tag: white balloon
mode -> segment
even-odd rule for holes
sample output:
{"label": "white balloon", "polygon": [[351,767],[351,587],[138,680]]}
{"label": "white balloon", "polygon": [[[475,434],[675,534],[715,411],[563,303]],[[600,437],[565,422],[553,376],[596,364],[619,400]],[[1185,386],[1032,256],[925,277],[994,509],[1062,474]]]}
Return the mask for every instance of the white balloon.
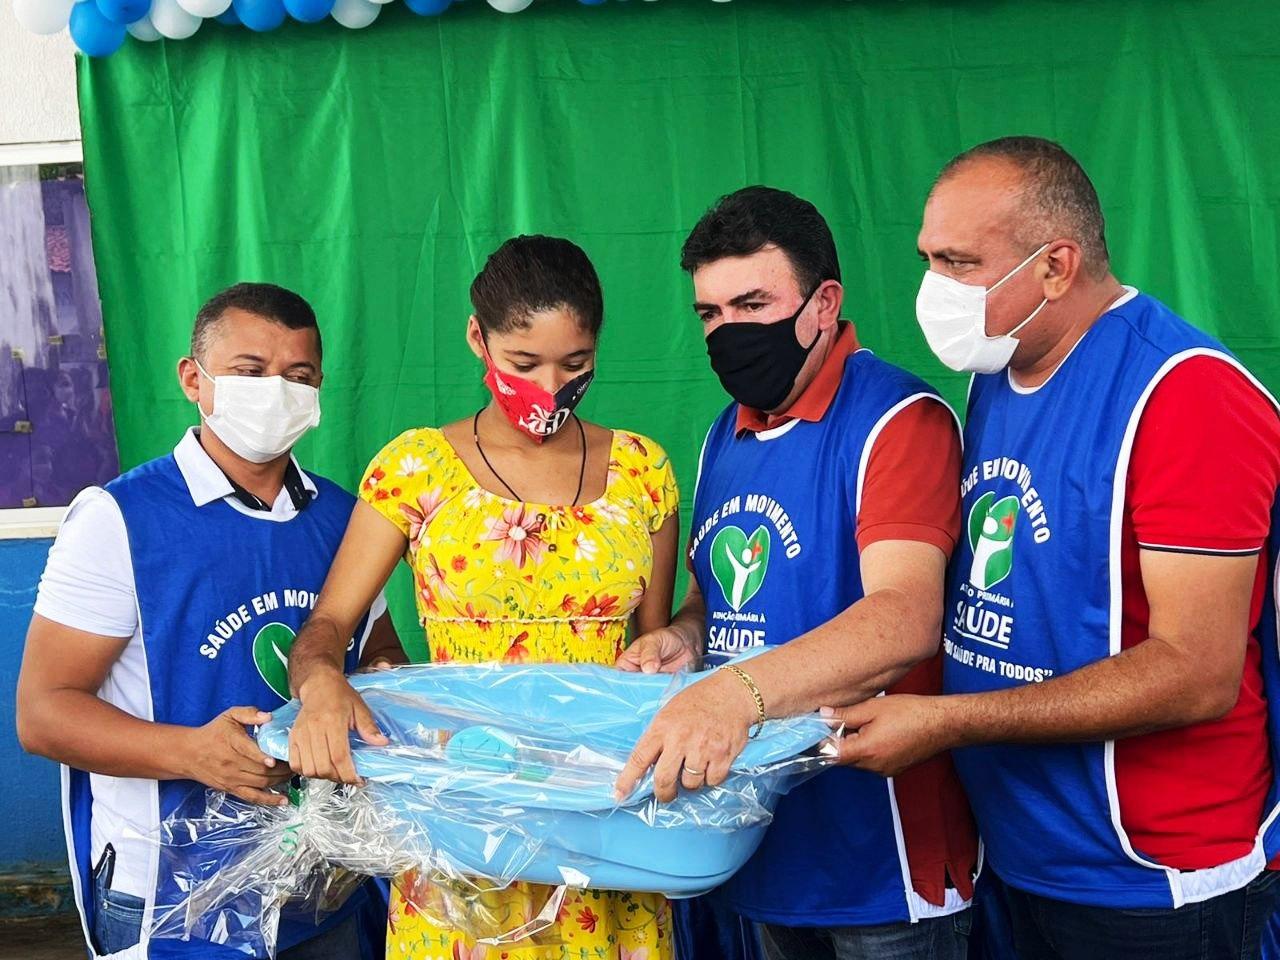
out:
{"label": "white balloon", "polygon": [[130,35],[141,41],[150,42],[158,40],[162,38],[162,34],[157,30],[148,17],[143,18],[131,24],[127,25],[126,29]]}
{"label": "white balloon", "polygon": [[77,0],[14,0],[13,7],[15,17],[19,24],[29,31],[44,35],[51,35],[67,28],[71,10]]}
{"label": "white balloon", "polygon": [[150,16],[151,23],[162,36],[176,40],[186,39],[194,34],[203,22],[201,18],[188,12],[175,0],[153,0]]}
{"label": "white balloon", "polygon": [[528,8],[531,4],[533,0],[488,0],[489,5],[494,9],[504,13],[515,13],[520,12]]}
{"label": "white balloon", "polygon": [[381,11],[382,5],[372,0],[336,0],[331,15],[333,19],[345,27],[356,29],[367,27],[377,18]]}
{"label": "white balloon", "polygon": [[178,4],[187,12],[198,17],[207,18],[217,17],[224,13],[230,8],[232,0],[178,0]]}

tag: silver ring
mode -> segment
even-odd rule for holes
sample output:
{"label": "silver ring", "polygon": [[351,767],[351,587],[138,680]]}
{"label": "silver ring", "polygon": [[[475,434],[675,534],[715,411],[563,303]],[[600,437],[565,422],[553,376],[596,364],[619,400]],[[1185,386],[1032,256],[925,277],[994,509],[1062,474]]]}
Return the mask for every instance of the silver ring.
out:
{"label": "silver ring", "polygon": [[686,764],[683,767],[683,772],[691,776],[700,777],[705,774],[705,770],[696,770],[689,768]]}

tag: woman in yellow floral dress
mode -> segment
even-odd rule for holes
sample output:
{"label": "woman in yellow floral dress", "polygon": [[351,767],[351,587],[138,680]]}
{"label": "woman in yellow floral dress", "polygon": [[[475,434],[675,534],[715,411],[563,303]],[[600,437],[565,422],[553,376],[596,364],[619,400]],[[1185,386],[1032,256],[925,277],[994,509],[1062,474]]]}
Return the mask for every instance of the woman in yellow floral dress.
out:
{"label": "woman in yellow floral dress", "polygon": [[[349,687],[344,694],[318,650],[366,607],[402,554],[413,570],[418,611],[434,661],[578,662],[612,665],[625,644],[629,626],[642,633],[669,622],[678,531],[678,492],[664,451],[646,437],[581,422],[572,411],[591,380],[603,307],[598,279],[586,255],[570,241],[520,236],[495,251],[471,288],[474,313],[467,325],[468,344],[484,363],[493,400],[473,417],[439,428],[412,429],[397,437],[374,458],[361,484],[360,501],[314,615],[294,646],[292,678],[311,719],[338,715],[348,702],[353,729],[367,722]],[[502,947],[478,945],[466,933],[430,922],[440,918],[439,898],[422,877],[406,876],[393,887],[387,956],[415,960],[666,960],[674,956],[670,911],[661,895],[571,891],[548,930]],[[542,911],[551,891],[519,883],[511,889],[482,895],[484,917],[510,930]]]}

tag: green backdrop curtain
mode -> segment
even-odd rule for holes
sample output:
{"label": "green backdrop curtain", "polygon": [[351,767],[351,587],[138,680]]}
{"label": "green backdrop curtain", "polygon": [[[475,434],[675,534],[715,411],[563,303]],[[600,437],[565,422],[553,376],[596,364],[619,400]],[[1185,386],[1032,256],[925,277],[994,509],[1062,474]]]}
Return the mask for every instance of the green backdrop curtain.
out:
{"label": "green backdrop curtain", "polygon": [[[1116,273],[1225,339],[1272,388],[1280,385],[1277,203],[1280,199],[1280,101],[1275,96],[1280,6],[1265,0],[1223,3],[1159,0],[1104,3],[847,0],[671,0],[586,7],[570,0],[544,0],[511,17],[471,0],[436,18],[419,18],[394,4],[366,31],[294,24],[263,36],[209,22],[187,42],[130,43],[117,55],[79,64],[86,173],[122,460],[126,467],[166,452],[195,415],[174,382],[196,307],[224,284],[267,279],[299,290],[317,307],[325,340],[324,423],[298,450],[305,465],[351,486],[374,451],[404,428],[465,417],[484,401],[480,367],[463,344],[468,284],[490,250],[516,232],[559,233],[583,244],[605,283],[607,317],[598,377],[582,409],[591,420],[648,433],[669,448],[688,499],[703,431],[725,399],[709,369],[677,252],[687,231],[715,197],[750,182],[786,187],[815,202],[831,223],[841,250],[847,307],[865,345],[929,378],[960,406],[966,383],[933,361],[914,322],[913,303],[922,268],[913,251],[922,201],[939,166],[964,146],[1022,132],[1057,138],[1078,156],[1099,187]],[[403,636],[422,652],[404,582],[396,582],[393,607]]]}

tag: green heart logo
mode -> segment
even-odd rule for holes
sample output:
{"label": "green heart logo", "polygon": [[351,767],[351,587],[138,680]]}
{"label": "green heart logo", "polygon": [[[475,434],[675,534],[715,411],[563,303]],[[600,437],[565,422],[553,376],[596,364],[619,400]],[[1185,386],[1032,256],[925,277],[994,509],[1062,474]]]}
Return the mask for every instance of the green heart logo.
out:
{"label": "green heart logo", "polygon": [[973,556],[969,579],[973,586],[984,590],[989,589],[1007,578],[1012,570],[1013,554],[1013,537],[1019,510],[1019,500],[1011,495],[997,501],[993,492],[986,492],[973,504],[968,521],[968,534]]}
{"label": "green heart logo", "polygon": [[265,683],[285,701],[290,699],[288,679],[288,657],[296,636],[293,630],[281,623],[271,623],[261,628],[254,639],[252,647],[254,660],[259,673]]}
{"label": "green heart logo", "polygon": [[761,525],[748,537],[740,527],[730,525],[722,528],[715,537],[711,546],[711,568],[727,603],[738,613],[757,593],[763,584],[767,570],[771,540],[767,528]]}

